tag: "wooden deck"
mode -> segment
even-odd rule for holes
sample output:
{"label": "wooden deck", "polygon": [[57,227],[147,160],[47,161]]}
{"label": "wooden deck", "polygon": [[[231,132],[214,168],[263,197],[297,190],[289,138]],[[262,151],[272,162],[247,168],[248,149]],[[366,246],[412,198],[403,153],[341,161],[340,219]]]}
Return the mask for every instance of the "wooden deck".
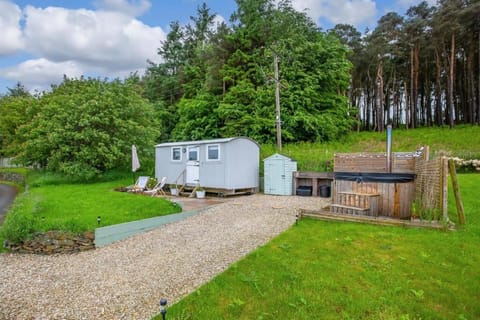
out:
{"label": "wooden deck", "polygon": [[370,216],[356,215],[331,213],[328,207],[320,210],[315,210],[299,209],[299,218],[303,218],[306,217],[320,220],[329,221],[353,222],[389,226],[411,227],[418,228],[444,229],[452,230],[455,229],[455,225],[451,221],[446,225],[438,221],[434,221],[406,220],[401,220],[384,216],[376,216],[378,217]]}

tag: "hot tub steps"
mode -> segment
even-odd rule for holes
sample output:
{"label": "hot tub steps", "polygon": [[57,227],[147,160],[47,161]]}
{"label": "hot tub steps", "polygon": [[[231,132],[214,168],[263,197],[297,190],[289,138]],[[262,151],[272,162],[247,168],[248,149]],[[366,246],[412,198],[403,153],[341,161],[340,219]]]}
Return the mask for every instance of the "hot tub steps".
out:
{"label": "hot tub steps", "polygon": [[365,193],[347,192],[337,192],[334,198],[334,202],[331,206],[331,212],[334,213],[348,214],[361,215],[378,216],[378,206],[380,195],[378,194]]}
{"label": "hot tub steps", "polygon": [[349,206],[337,204],[331,204],[331,212],[334,213],[346,214],[359,215],[369,215],[370,208],[364,208]]}

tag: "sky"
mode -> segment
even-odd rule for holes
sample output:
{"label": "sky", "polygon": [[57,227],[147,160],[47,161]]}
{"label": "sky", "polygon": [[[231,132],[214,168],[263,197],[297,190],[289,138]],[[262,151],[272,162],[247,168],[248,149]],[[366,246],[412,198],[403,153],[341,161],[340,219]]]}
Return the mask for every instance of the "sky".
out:
{"label": "sky", "polygon": [[[204,2],[217,16],[217,21],[228,21],[237,6],[234,0],[78,0],[0,0],[0,94],[5,94],[19,82],[32,93],[48,90],[52,84],[59,84],[65,75],[72,79],[82,76],[114,79],[118,78],[122,79],[134,72],[143,73],[148,65],[147,61],[160,62],[157,51],[169,30],[169,23],[176,20],[183,24],[187,24],[191,16],[195,16],[197,8]],[[325,31],[340,23],[347,23],[353,25],[362,33],[368,28],[373,30],[379,18],[388,12],[393,11],[403,15],[408,7],[418,4],[422,0],[292,0],[293,7],[300,11],[306,10],[307,14]],[[429,0],[429,4],[434,4],[435,0]]]}

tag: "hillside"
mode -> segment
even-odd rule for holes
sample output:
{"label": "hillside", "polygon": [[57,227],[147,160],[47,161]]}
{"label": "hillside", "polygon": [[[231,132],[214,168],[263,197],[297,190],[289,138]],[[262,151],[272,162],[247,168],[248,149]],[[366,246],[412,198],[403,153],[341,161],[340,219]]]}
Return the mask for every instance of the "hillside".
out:
{"label": "hillside", "polygon": [[[473,126],[465,125],[450,129],[447,127],[439,128],[399,129],[393,130],[392,137],[392,148],[393,152],[415,151],[424,145],[430,146],[432,157],[442,151],[449,155],[467,159],[480,159],[480,126]],[[328,162],[333,160],[334,153],[353,152],[384,152],[386,149],[386,132],[382,133],[374,132],[352,132],[346,138],[338,142],[324,143],[305,143],[285,144],[281,153],[298,161],[298,169],[304,171],[321,171],[328,170]],[[262,145],[261,152],[261,160],[276,152],[275,145]]]}

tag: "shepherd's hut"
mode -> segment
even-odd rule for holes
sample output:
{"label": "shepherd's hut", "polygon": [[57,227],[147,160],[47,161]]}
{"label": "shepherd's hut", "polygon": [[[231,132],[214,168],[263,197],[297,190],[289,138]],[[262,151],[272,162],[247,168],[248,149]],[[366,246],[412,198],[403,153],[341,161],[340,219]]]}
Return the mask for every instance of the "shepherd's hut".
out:
{"label": "shepherd's hut", "polygon": [[259,187],[259,164],[260,148],[257,142],[247,137],[232,137],[219,139],[162,143],[155,146],[155,175],[157,179],[167,177],[167,184],[174,184],[185,189],[193,188],[199,185],[203,187],[209,192],[214,192],[220,195],[225,195],[257,192]]}

